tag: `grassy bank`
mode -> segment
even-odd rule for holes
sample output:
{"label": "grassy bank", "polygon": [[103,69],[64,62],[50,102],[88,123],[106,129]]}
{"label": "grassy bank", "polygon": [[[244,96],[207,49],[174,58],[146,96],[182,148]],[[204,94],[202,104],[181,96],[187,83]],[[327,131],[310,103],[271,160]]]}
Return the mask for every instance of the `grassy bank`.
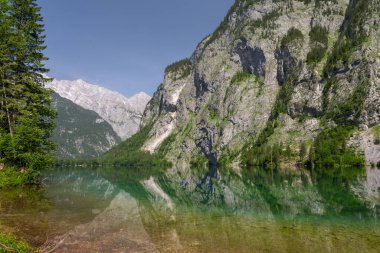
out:
{"label": "grassy bank", "polygon": [[24,171],[21,170],[13,167],[4,167],[4,168],[0,170],[0,189],[16,187],[28,184],[34,184],[38,182],[39,173],[35,171],[30,170]]}
{"label": "grassy bank", "polygon": [[2,234],[0,231],[0,253],[25,253],[32,252],[32,248],[25,242],[17,239],[17,238],[12,235],[6,234]]}

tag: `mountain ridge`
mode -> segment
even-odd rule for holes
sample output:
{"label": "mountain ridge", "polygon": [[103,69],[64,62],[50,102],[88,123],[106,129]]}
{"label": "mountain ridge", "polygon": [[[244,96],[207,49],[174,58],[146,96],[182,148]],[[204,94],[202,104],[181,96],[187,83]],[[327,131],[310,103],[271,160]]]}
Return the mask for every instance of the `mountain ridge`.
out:
{"label": "mountain ridge", "polygon": [[122,94],[97,85],[91,84],[81,79],[71,81],[69,80],[62,80],[52,79],[54,80],[46,84],[46,87],[52,89],[61,96],[72,101],[73,102],[86,109],[94,111],[110,124],[119,137],[124,140],[131,136],[138,130],[143,112],[146,104],[151,97],[142,91],[128,98],[123,95]]}
{"label": "mountain ridge", "polygon": [[56,127],[53,133],[53,139],[57,146],[56,157],[59,158],[69,159],[88,158],[96,157],[107,151],[122,141],[120,138],[114,131],[110,125],[95,112],[84,108],[76,104],[70,100],[62,97],[58,93],[53,93],[52,96],[53,101],[52,106],[57,112]]}

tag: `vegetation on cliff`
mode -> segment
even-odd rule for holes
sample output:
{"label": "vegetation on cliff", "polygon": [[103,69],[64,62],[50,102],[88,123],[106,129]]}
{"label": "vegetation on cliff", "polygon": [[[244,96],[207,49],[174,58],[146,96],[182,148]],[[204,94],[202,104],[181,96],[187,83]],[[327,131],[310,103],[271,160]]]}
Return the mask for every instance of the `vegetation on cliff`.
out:
{"label": "vegetation on cliff", "polygon": [[[375,1],[358,0],[350,2],[317,0],[275,0],[270,3],[260,0],[236,0],[224,19],[214,32],[199,45],[192,58],[177,62],[167,67],[165,79],[146,110],[148,116],[143,121],[150,129],[143,138],[137,138],[141,142],[147,142],[151,137],[148,133],[159,133],[164,124],[172,124],[177,127],[164,133],[164,140],[153,156],[170,159],[193,172],[198,169],[203,172],[218,163],[224,165],[233,163],[249,169],[256,167],[267,169],[279,169],[285,162],[295,170],[308,168],[322,171],[329,168],[333,171],[350,167],[360,170],[364,165],[363,154],[350,148],[349,141],[352,134],[365,124],[365,116],[376,118],[377,112],[368,112],[368,99],[373,83],[369,69],[375,61],[369,61],[363,57],[369,38],[369,31],[374,27],[373,14],[377,7]],[[108,159],[119,159],[115,148],[108,155]],[[127,141],[123,149],[128,150],[128,145],[135,145]],[[119,152],[120,156],[128,157],[127,152]],[[184,86],[178,87],[178,78]],[[255,71],[263,74],[256,76]]]}
{"label": "vegetation on cliff", "polygon": [[192,64],[190,60],[191,59],[186,58],[186,59],[181,60],[173,63],[165,68],[165,73],[179,73],[179,75],[174,78],[174,80],[178,80],[188,76],[190,75],[192,68]]}
{"label": "vegetation on cliff", "polygon": [[328,29],[324,27],[318,25],[313,27],[312,27],[310,33],[309,31],[310,43],[311,51],[308,53],[307,58],[307,63],[310,64],[315,64],[321,61],[324,57],[328,48]]}
{"label": "vegetation on cliff", "polygon": [[357,153],[352,149],[347,146],[347,141],[355,131],[355,128],[351,126],[338,126],[338,127],[329,129],[329,127],[321,132],[316,139],[310,155],[310,161],[314,167],[320,171],[336,171],[331,169],[348,167],[361,168],[365,165],[365,162],[363,156]]}
{"label": "vegetation on cliff", "polygon": [[149,137],[150,130],[152,129],[153,124],[149,124],[144,127],[137,133],[119,145],[113,148],[104,154],[99,157],[98,162],[101,164],[117,166],[123,166],[133,168],[140,168],[144,169],[149,168],[165,168],[170,164],[163,159],[162,155],[158,152],[154,154],[142,150],[142,146]]}

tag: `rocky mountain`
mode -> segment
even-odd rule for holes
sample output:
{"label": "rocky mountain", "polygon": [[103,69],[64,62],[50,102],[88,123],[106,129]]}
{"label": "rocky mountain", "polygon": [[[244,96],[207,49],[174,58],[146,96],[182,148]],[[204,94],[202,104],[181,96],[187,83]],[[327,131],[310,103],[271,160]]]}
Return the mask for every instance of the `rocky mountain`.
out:
{"label": "rocky mountain", "polygon": [[[139,149],[170,161],[172,165],[166,173],[167,182],[162,185],[181,195],[189,191],[193,199],[208,202],[217,200],[237,202],[244,193],[240,192],[242,179],[260,178],[260,173],[266,173],[273,181],[276,173],[298,175],[300,180],[294,183],[313,182],[326,177],[334,181],[345,182],[366,174],[365,170],[358,168],[380,166],[380,25],[380,0],[236,0],[219,27],[210,35],[201,41],[190,58],[174,63],[166,68],[164,80],[145,109],[139,134],[133,138],[141,142]],[[129,144],[126,142],[106,154],[115,160]]]}
{"label": "rocky mountain", "polygon": [[379,1],[341,0],[324,1],[320,0],[278,0],[274,1],[240,0],[235,2],[225,19],[215,32],[200,43],[191,58],[176,63],[166,68],[164,81],[148,105],[143,118],[143,126],[154,123],[144,147],[149,152],[155,152],[168,136],[177,135],[172,140],[167,157],[176,162],[174,158],[181,154],[180,162],[189,161],[196,155],[206,156],[210,162],[214,163],[227,153],[241,152],[243,148],[259,141],[270,145],[281,142],[295,151],[299,150],[302,143],[311,143],[323,129],[339,125],[349,125],[360,127],[360,131],[365,131],[380,123],[379,44]]}
{"label": "rocky mountain", "polygon": [[76,104],[86,109],[94,111],[102,118],[111,125],[113,129],[122,140],[126,139],[137,132],[145,106],[150,99],[150,96],[142,92],[135,95],[129,98],[127,98],[119,93],[115,92],[99,86],[88,83],[80,79],[72,81],[54,79],[52,82],[47,84],[47,87],[52,89],[62,97],[70,100]]}
{"label": "rocky mountain", "polygon": [[68,99],[63,98],[56,93],[53,93],[53,106],[57,111],[57,125],[53,134],[53,138],[57,146],[57,157],[62,158],[84,158],[95,157],[105,152],[117,144],[121,142],[120,138],[112,128],[110,124],[100,117],[96,112],[82,108]]}

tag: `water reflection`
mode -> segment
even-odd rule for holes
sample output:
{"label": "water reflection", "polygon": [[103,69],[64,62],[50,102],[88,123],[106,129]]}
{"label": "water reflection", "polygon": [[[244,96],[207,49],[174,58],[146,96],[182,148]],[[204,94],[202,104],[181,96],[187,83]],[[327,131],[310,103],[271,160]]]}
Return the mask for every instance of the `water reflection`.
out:
{"label": "water reflection", "polygon": [[93,219],[89,222],[76,226],[66,233],[55,238],[54,240],[44,247],[44,251],[50,251],[54,248],[54,252],[131,252],[157,252],[155,247],[145,229],[141,221],[140,215],[137,203],[131,196],[123,191],[120,191],[112,200],[108,206]]}
{"label": "water reflection", "polygon": [[44,191],[36,187],[29,187],[27,188],[20,188],[9,190],[0,190],[0,228],[2,232],[6,232],[15,233],[24,238],[34,245],[39,245],[47,240],[45,234],[47,221],[44,214],[52,210],[52,205],[44,196]]}
{"label": "water reflection", "polygon": [[366,172],[361,170],[329,171],[311,176],[306,172],[287,174],[256,169],[240,174],[231,171],[221,172],[217,179],[204,180],[200,188],[199,181],[187,179],[188,183],[184,189],[183,182],[172,180],[160,171],[156,171],[140,173],[132,169],[122,168],[81,169],[67,168],[48,171],[45,175],[45,191],[35,189],[20,193],[0,192],[0,224],[12,228],[37,245],[42,245],[42,252],[225,252],[380,252],[380,227],[378,223],[380,171],[371,169]]}

